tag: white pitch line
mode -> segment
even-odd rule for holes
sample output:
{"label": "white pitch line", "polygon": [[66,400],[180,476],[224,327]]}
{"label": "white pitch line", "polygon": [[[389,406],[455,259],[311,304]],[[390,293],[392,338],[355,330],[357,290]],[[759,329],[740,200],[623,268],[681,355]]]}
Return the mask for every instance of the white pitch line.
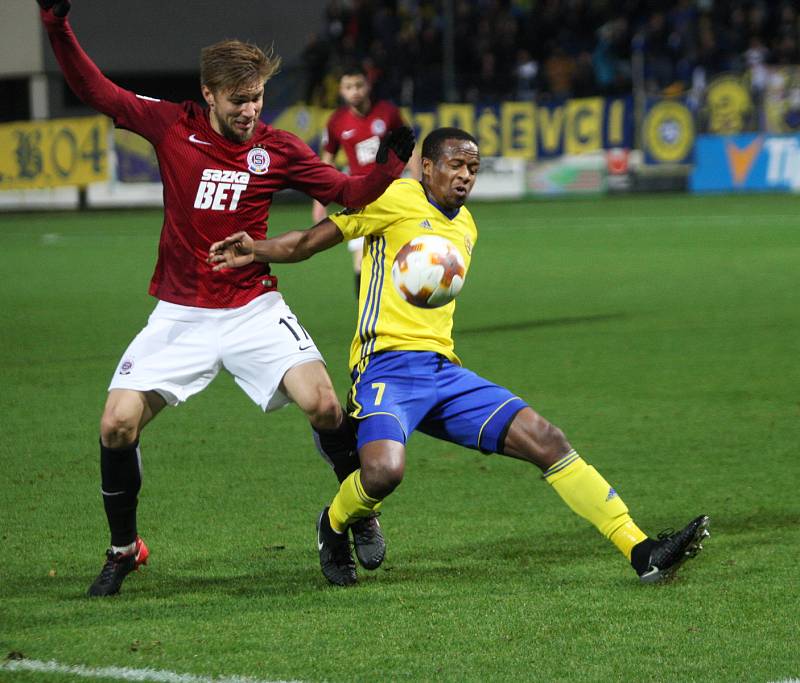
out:
{"label": "white pitch line", "polygon": [[41,673],[63,674],[86,678],[114,678],[125,681],[132,681],[162,683],[300,683],[296,681],[270,681],[240,676],[229,676],[213,677],[191,674],[183,674],[170,671],[150,669],[148,668],[140,669],[125,667],[91,667],[80,665],[68,665],[53,661],[23,660],[10,660],[0,663],[0,671],[23,671]]}

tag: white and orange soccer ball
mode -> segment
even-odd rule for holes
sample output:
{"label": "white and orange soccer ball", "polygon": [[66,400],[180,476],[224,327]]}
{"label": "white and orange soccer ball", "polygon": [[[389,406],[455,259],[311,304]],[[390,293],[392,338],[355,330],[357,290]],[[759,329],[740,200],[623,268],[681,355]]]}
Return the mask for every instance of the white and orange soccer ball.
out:
{"label": "white and orange soccer ball", "polygon": [[443,237],[435,235],[420,235],[407,243],[397,253],[392,268],[393,283],[397,291],[404,300],[415,306],[423,308],[436,308],[446,305],[456,297],[461,290],[464,283],[466,268],[461,254],[451,242]]}

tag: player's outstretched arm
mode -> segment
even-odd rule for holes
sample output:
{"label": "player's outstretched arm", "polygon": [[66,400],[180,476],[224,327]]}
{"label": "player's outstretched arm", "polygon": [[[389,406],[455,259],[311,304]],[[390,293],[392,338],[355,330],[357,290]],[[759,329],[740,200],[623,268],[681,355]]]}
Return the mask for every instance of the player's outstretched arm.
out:
{"label": "player's outstretched arm", "polygon": [[414,131],[408,127],[400,127],[393,130],[383,138],[376,156],[376,164],[367,175],[347,177],[341,192],[331,199],[346,207],[353,208],[363,207],[374,201],[379,197],[392,181],[400,177],[414,149],[415,143]]}
{"label": "player's outstretched arm", "polygon": [[211,245],[207,262],[213,265],[213,270],[217,271],[227,268],[241,267],[255,261],[267,263],[289,263],[302,261],[341,242],[344,236],[334,222],[326,218],[311,228],[304,230],[289,231],[277,237],[255,241],[245,232],[235,233]]}
{"label": "player's outstretched arm", "polygon": [[[314,198],[312,201],[312,220],[315,224],[324,219],[327,215],[326,206]],[[326,150],[323,150],[320,156],[321,161],[326,164],[333,166],[335,157],[334,155]]]}
{"label": "player's outstretched arm", "polygon": [[113,118],[119,113],[119,102],[124,91],[106,77],[82,49],[70,27],[67,15],[71,6],[69,0],[36,0],[41,8],[40,15],[59,66],[70,88],[83,102],[97,111]]}

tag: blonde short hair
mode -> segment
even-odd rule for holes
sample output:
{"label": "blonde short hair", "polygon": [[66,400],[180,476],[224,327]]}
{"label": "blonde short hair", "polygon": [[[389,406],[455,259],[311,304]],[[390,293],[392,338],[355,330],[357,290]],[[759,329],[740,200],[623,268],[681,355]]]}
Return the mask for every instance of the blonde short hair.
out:
{"label": "blonde short hair", "polygon": [[201,49],[201,69],[200,76],[201,84],[207,87],[213,92],[230,92],[249,87],[256,82],[262,85],[278,72],[281,64],[281,58],[275,54],[271,46],[266,52],[255,45],[237,40],[225,40]]}

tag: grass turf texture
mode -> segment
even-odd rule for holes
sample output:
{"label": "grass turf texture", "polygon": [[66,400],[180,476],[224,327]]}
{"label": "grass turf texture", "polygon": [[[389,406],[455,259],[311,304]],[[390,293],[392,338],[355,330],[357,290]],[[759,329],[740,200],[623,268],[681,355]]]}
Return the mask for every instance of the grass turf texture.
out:
{"label": "grass turf texture", "polygon": [[[168,409],[144,432],[140,530],[153,552],[150,566],[127,579],[119,598],[89,601],[83,594],[102,564],[107,535],[99,492],[97,426],[108,380],[128,341],[144,324],[153,302],[146,294],[161,222],[158,211],[0,216],[4,248],[0,337],[2,344],[0,535],[0,659],[9,652],[69,664],[161,669],[182,673],[319,681],[374,680],[484,680],[767,681],[800,676],[796,571],[800,543],[797,486],[800,229],[800,199],[780,196],[696,198],[661,196],[569,202],[474,204],[480,237],[456,317],[456,348],[467,366],[513,389],[565,430],[573,445],[617,488],[640,525],[651,533],[682,525],[699,512],[712,515],[712,538],[669,586],[641,587],[624,559],[592,528],[569,511],[529,464],[472,452],[416,434],[411,438],[405,482],[386,503],[382,520],[390,548],[382,570],[361,574],[355,589],[330,588],[320,574],[314,539],[314,518],[335,491],[335,480],[313,450],[306,422],[294,406],[264,417],[224,373],[204,392],[176,410]],[[355,317],[348,253],[340,247],[303,264],[276,267],[285,297],[321,347],[341,395],[347,390],[346,358]],[[273,213],[273,231],[308,225],[308,207],[279,205]],[[75,680],[72,676],[12,673],[0,669],[0,680]]]}

